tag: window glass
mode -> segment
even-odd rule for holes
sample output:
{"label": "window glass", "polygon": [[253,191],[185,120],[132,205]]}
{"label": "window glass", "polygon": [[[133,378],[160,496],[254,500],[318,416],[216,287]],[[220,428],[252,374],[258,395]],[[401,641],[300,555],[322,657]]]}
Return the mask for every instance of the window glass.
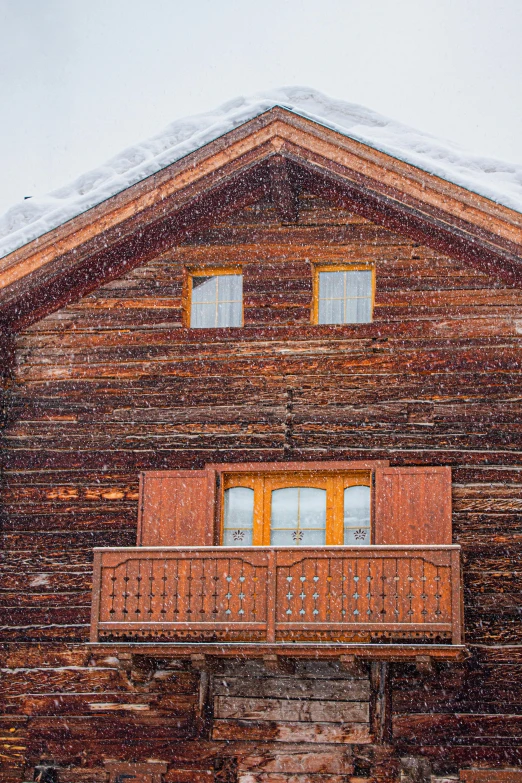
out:
{"label": "window glass", "polygon": [[192,283],[190,317],[190,327],[195,328],[234,327],[242,326],[242,274],[220,274],[211,276],[192,276]]}
{"label": "window glass", "polygon": [[326,490],[307,487],[289,487],[271,491],[271,544],[278,546],[292,546],[301,545],[305,546],[325,544],[326,523]]}
{"label": "window glass", "polygon": [[370,322],[372,317],[372,270],[344,270],[342,271],[329,271],[319,272],[318,324],[365,323]]}
{"label": "window glass", "polygon": [[367,486],[352,486],[344,489],[344,544],[352,546],[357,545],[370,545],[370,488]]}
{"label": "window glass", "polygon": [[253,530],[254,490],[246,487],[233,487],[226,490],[224,494],[224,525],[223,544],[226,546],[252,546]]}

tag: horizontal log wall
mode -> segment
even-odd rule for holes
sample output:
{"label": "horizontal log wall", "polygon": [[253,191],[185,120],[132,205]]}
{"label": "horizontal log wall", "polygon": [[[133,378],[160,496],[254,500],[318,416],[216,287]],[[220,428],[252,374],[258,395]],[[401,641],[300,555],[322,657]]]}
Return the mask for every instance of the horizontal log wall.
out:
{"label": "horizontal log wall", "polygon": [[[473,647],[477,670],[464,665],[458,685],[452,668],[437,682],[425,682],[403,667],[394,679],[394,735],[398,752],[418,756],[424,747],[435,768],[444,771],[478,762],[521,764],[522,725],[513,674],[517,673],[522,583],[517,563],[522,553],[520,428],[522,293],[445,256],[304,194],[297,225],[282,225],[269,203],[260,203],[48,317],[17,337],[15,382],[9,394],[8,421],[3,442],[3,538],[8,557],[2,582],[1,617],[4,638],[18,642],[46,642],[58,657],[72,649],[87,668],[81,643],[87,638],[90,603],[92,547],[135,544],[139,470],[200,467],[207,462],[383,458],[395,465],[449,465],[453,468],[454,541],[463,545],[467,640]],[[311,327],[312,261],[372,260],[376,267],[375,321],[370,325]],[[243,265],[245,327],[241,330],[190,331],[182,326],[183,267],[207,263]],[[9,737],[27,736],[35,759],[56,725],[51,699],[62,691],[52,678],[45,692],[49,707],[38,707],[30,694],[40,674],[19,680],[16,706],[8,717]],[[98,761],[80,760],[93,713],[90,707],[59,695],[57,713],[66,708],[78,727],[75,736],[53,745],[55,754],[73,767],[97,766],[102,751],[92,734],[88,749]],[[123,734],[146,713],[124,708],[107,721]],[[31,669],[39,666],[39,648],[24,648]],[[114,687],[102,681],[91,688],[101,697]],[[193,716],[179,727],[186,739]],[[55,647],[57,640],[81,646]]]}

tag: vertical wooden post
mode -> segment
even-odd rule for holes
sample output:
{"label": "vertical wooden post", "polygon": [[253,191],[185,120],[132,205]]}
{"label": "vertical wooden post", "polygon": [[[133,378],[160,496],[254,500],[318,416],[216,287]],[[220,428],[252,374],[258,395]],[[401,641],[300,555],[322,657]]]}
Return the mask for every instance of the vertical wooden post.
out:
{"label": "vertical wooden post", "polygon": [[101,599],[101,563],[102,553],[94,550],[93,571],[93,584],[92,595],[91,616],[90,639],[91,642],[98,642],[98,633],[100,615]]}
{"label": "vertical wooden post", "polygon": [[463,612],[461,585],[460,554],[458,550],[451,550],[451,603],[452,625],[452,644],[458,645],[462,644],[462,610]]}
{"label": "vertical wooden post", "polygon": [[386,744],[390,742],[392,737],[391,710],[390,663],[386,662],[377,661],[371,663],[370,675],[371,687],[371,714],[370,718],[372,735],[376,744]]}
{"label": "vertical wooden post", "polygon": [[196,722],[198,735],[200,738],[210,740],[211,738],[214,708],[213,683],[211,668],[207,660],[207,667],[200,670],[198,714],[198,718]]}
{"label": "vertical wooden post", "polygon": [[267,577],[267,583],[266,587],[267,593],[267,643],[275,643],[276,604],[277,580],[277,574],[276,551],[273,549],[268,550]]}

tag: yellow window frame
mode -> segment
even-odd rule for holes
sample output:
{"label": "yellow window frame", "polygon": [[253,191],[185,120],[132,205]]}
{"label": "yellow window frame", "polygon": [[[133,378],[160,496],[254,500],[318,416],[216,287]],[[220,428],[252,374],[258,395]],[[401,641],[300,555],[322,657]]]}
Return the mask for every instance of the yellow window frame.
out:
{"label": "yellow window frame", "polygon": [[[365,262],[355,262],[353,263],[341,263],[327,264],[317,263],[312,265],[312,273],[313,277],[312,284],[312,309],[311,320],[312,324],[325,326],[328,324],[319,324],[319,276],[321,272],[338,272],[361,271],[372,271],[371,300],[371,322],[373,320],[375,301],[375,292],[376,282],[375,267],[373,263]],[[338,326],[347,325],[345,326],[357,325],[357,322],[350,322],[345,324],[333,324]]]}
{"label": "yellow window frame", "polygon": [[[182,301],[183,321],[183,325],[188,328],[191,328],[191,322],[192,292],[193,288],[192,282],[194,277],[209,277],[229,275],[243,275],[243,271],[241,266],[207,266],[203,264],[196,267],[192,267],[185,269],[185,273],[183,281]],[[241,321],[241,327],[244,326],[244,308],[242,303],[241,312],[242,316]],[[211,327],[214,328],[241,328],[239,327]]]}
{"label": "yellow window frame", "polygon": [[[235,473],[225,474],[221,483],[220,514],[220,529],[219,542],[223,543],[224,531],[224,494],[226,490],[235,487],[246,487],[254,490],[253,538],[253,546],[269,546],[271,539],[271,492],[277,489],[293,487],[311,487],[326,490],[326,529],[325,546],[344,545],[344,489],[353,486],[371,486],[371,471],[342,471],[341,472],[315,471],[286,471],[265,473]],[[373,535],[370,530],[371,540]]]}

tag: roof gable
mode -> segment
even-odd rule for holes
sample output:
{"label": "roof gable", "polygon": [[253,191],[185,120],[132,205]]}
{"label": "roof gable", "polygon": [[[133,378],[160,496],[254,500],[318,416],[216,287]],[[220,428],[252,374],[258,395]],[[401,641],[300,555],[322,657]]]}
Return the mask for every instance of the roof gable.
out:
{"label": "roof gable", "polygon": [[267,194],[278,203],[282,219],[291,222],[295,217],[294,193],[302,186],[393,230],[408,235],[515,285],[521,282],[522,215],[287,110],[275,107],[224,135],[10,254],[0,262],[0,312],[3,323],[10,328],[20,328],[143,262],[175,242]]}
{"label": "roof gable", "polygon": [[306,87],[286,87],[232,100],[210,112],[175,121],[154,137],[126,149],[99,167],[82,175],[74,181],[43,197],[37,197],[14,206],[0,217],[0,257],[7,254],[178,160],[237,127],[273,108],[279,106],[435,175],[522,213],[522,166],[468,153],[451,142],[446,142],[392,120],[359,105],[337,100]]}

